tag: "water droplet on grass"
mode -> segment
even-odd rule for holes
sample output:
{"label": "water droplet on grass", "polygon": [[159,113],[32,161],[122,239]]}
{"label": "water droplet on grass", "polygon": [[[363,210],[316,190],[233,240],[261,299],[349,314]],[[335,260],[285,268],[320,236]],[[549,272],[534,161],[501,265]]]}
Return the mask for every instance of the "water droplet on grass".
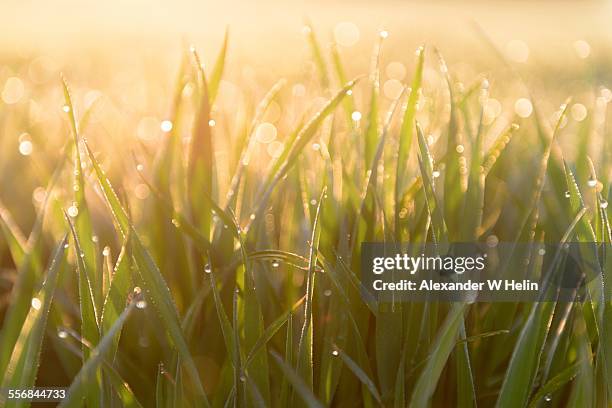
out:
{"label": "water droplet on grass", "polygon": [[212,272],[212,268],[210,264],[208,263],[206,264],[205,264],[204,268],[204,272],[208,274],[210,274]]}
{"label": "water droplet on grass", "polygon": [[571,197],[571,193],[568,191],[567,190],[564,194],[566,198],[570,198]]}
{"label": "water droplet on grass", "polygon": [[69,105],[65,104],[67,105],[63,105],[62,108],[62,110],[67,113],[71,111],[69,110],[71,110]]}
{"label": "water droplet on grass", "polygon": [[147,302],[144,300],[139,300],[138,302],[137,300],[136,307],[139,309],[145,309],[147,306]]}
{"label": "water droplet on grass", "polygon": [[68,333],[67,331],[63,329],[59,329],[57,333],[57,336],[61,339],[66,339],[68,337]]}
{"label": "water droplet on grass", "polygon": [[441,174],[439,170],[434,170],[432,173],[433,178],[437,178],[440,177],[440,173]]}
{"label": "water droplet on grass", "polygon": [[173,123],[169,120],[164,120],[163,122],[162,120],[160,127],[163,132],[169,132],[171,131],[173,127]]}
{"label": "water droplet on grass", "polygon": [[41,300],[35,297],[33,297],[31,301],[31,305],[33,309],[38,310],[42,307],[42,303]]}
{"label": "water droplet on grass", "polygon": [[601,200],[600,205],[600,206],[602,209],[606,209],[608,206],[608,202],[605,200]]}
{"label": "water droplet on grass", "polygon": [[587,183],[588,186],[592,188],[596,187],[597,185],[597,179],[590,178]]}
{"label": "water droplet on grass", "polygon": [[332,353],[333,356],[337,356],[339,355],[339,351],[337,350],[333,350]]}
{"label": "water droplet on grass", "polygon": [[79,212],[78,207],[74,204],[68,208],[67,212],[69,216],[74,218],[75,217],[77,216]]}
{"label": "water droplet on grass", "polygon": [[280,262],[277,260],[273,260],[271,264],[273,266],[271,267],[278,268],[280,266]]}
{"label": "water droplet on grass", "polygon": [[21,155],[26,156],[30,156],[33,151],[33,145],[31,141],[29,140],[24,140],[19,143],[19,151]]}

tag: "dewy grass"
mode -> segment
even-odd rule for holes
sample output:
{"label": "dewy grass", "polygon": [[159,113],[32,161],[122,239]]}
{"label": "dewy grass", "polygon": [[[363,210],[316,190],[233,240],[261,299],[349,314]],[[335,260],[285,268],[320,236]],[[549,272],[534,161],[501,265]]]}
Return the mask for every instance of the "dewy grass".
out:
{"label": "dewy grass", "polygon": [[[482,242],[593,242],[611,244],[609,216],[611,148],[601,104],[607,102],[602,95],[586,116],[600,119],[574,123],[565,104],[549,121],[546,105],[561,101],[530,100],[531,117],[517,117],[509,108],[497,113],[494,101],[520,97],[499,81],[522,81],[513,70],[466,79],[474,85],[463,86],[435,48],[419,48],[406,84],[391,98],[382,89],[385,32],[378,37],[370,72],[364,72],[334,44],[328,56],[309,22],[307,36],[316,69],[298,84],[282,78],[266,92],[252,92],[246,107],[237,113],[238,92],[228,93],[223,80],[231,66],[228,32],[209,73],[194,48],[185,51],[160,142],[124,140],[119,146],[108,140],[104,119],[95,120],[95,102],[79,116],[80,101],[67,85],[71,78],[33,92],[64,93],[62,154],[47,152],[27,158],[1,151],[5,167],[23,175],[23,180],[5,179],[0,196],[0,262],[8,272],[2,275],[0,350],[0,407],[15,406],[6,390],[48,386],[66,387],[64,406],[112,407],[289,406],[502,406],[609,406],[612,400],[612,253],[585,254],[603,273],[580,301],[525,303],[378,303],[362,289],[361,241],[433,242],[441,247],[461,239]],[[13,200],[9,192],[32,187],[35,181],[49,186],[36,191],[36,216]],[[9,133],[26,120],[26,112],[15,111],[0,118]],[[516,253],[513,268],[541,268],[533,254]],[[29,234],[21,228],[26,217],[35,219]],[[26,159],[35,162],[36,174],[26,171]]]}

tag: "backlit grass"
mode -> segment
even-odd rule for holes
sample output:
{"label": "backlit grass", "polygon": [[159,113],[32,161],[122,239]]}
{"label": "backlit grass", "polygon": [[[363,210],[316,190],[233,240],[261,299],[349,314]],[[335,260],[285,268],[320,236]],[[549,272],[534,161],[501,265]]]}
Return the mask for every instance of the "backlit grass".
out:
{"label": "backlit grass", "polygon": [[[202,61],[194,47],[183,50],[171,99],[156,102],[147,117],[98,92],[86,91],[86,79],[60,78],[32,88],[39,103],[11,102],[20,91],[17,77],[3,89],[0,213],[1,310],[0,379],[2,388],[70,387],[63,406],[218,406],[609,406],[612,398],[612,255],[603,252],[598,259],[604,275],[589,284],[586,296],[575,302],[510,303],[412,303],[378,304],[361,296],[360,243],[366,241],[442,242],[612,242],[608,206],[612,151],[606,116],[612,92],[592,78],[582,83],[578,95],[557,96],[566,88],[531,91],[528,75],[504,59],[492,43],[486,46],[500,70],[459,78],[434,46],[421,47],[392,72],[385,57],[385,30],[375,38],[370,67],[357,66],[343,56],[339,46],[323,47],[309,25],[305,37],[312,52],[311,71],[264,86],[254,80],[233,84],[223,78],[227,70],[228,34],[213,61]],[[516,253],[514,268],[539,267],[534,254]],[[0,406],[20,405],[0,398]]]}

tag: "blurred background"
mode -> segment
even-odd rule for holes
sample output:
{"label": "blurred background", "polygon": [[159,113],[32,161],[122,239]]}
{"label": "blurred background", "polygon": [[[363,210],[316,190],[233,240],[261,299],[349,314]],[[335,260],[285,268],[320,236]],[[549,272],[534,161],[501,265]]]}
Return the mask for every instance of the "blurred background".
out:
{"label": "blurred background", "polygon": [[[410,81],[414,68],[416,47],[427,45],[425,83],[432,84],[431,97],[442,78],[433,51],[435,46],[445,57],[455,80],[468,86],[486,77],[492,84],[490,112],[494,117],[511,115],[522,109],[522,118],[530,115],[529,93],[538,99],[546,115],[551,115],[569,94],[578,102],[576,117],[581,120],[602,95],[608,103],[612,96],[608,88],[612,78],[612,6],[610,2],[580,1],[409,2],[401,1],[259,1],[93,1],[59,0],[53,2],[5,0],[0,7],[0,182],[2,190],[14,184],[14,174],[22,174],[23,187],[1,197],[9,209],[31,200],[39,205],[42,189],[68,132],[59,77],[62,72],[71,84],[78,114],[88,111],[90,126],[85,136],[125,144],[121,153],[112,142],[97,144],[111,158],[148,147],[152,153],[164,134],[162,123],[169,113],[174,85],[181,60],[192,44],[197,48],[208,71],[220,50],[226,28],[230,36],[224,74],[213,116],[223,140],[215,142],[218,156],[223,158],[229,144],[241,130],[237,124],[247,120],[256,103],[280,77],[288,78],[290,101],[272,107],[268,119],[279,131],[262,154],[275,155],[293,122],[306,108],[318,107],[326,91],[318,87],[317,70],[305,35],[311,23],[327,60],[331,44],[336,44],[349,78],[368,72],[373,48],[381,31],[387,33],[382,56],[381,90],[386,104],[396,97],[403,83]],[[368,93],[356,90],[357,103],[365,104]],[[14,216],[32,221],[30,210]],[[189,125],[180,132],[186,142],[190,135]],[[332,73],[332,87],[340,86]]]}
{"label": "blurred background", "polygon": [[[183,54],[194,44],[209,72],[222,45],[225,29],[229,30],[228,52],[217,107],[223,107],[212,113],[225,135],[237,135],[236,118],[245,118],[254,105],[281,76],[289,79],[293,103],[274,110],[270,121],[280,129],[278,140],[284,139],[283,124],[274,123],[280,118],[288,124],[307,107],[317,106],[324,91],[317,87],[317,72],[305,34],[310,22],[328,60],[330,44],[336,44],[349,78],[368,72],[373,48],[382,29],[388,34],[383,50],[381,88],[388,104],[412,76],[415,49],[424,43],[431,55],[426,59],[425,82],[434,84],[441,79],[433,53],[434,46],[444,55],[456,80],[468,86],[486,77],[492,84],[492,112],[512,112],[530,92],[550,115],[567,96],[572,95],[584,107],[592,107],[603,90],[605,98],[612,98],[607,90],[612,77],[612,6],[610,2],[580,1],[465,2],[343,1],[226,1],[93,1],[59,0],[54,2],[3,0],[0,15],[0,115],[2,119],[0,147],[8,158],[0,166],[0,186],[8,186],[17,168],[41,175],[41,186],[53,163],[48,160],[61,147],[67,130],[62,110],[63,100],[59,79],[62,72],[71,84],[78,112],[90,111],[90,121],[103,126],[93,126],[88,135],[124,143],[134,140],[152,147],[162,138],[161,124],[169,112],[173,89]],[[38,182],[29,179],[30,187],[3,198],[10,207],[22,202]],[[356,92],[357,101],[364,103],[368,93]],[[187,126],[182,134],[187,139],[190,130]]]}

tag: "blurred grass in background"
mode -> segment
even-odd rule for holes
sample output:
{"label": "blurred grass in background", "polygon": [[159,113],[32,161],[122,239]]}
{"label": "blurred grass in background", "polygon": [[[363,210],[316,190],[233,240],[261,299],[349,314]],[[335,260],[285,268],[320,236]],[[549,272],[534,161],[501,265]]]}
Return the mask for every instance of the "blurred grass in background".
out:
{"label": "blurred grass in background", "polygon": [[[601,254],[602,279],[591,284],[581,302],[526,304],[377,304],[364,302],[360,294],[359,244],[363,241],[434,241],[611,242],[608,212],[611,148],[606,117],[610,100],[607,5],[599,3],[474,4],[470,7],[398,3],[314,5],[269,3],[200,9],[141,4],[83,6],[68,2],[54,7],[45,26],[39,5],[8,3],[3,19],[3,64],[0,68],[0,192],[3,238],[0,242],[2,337],[0,360],[2,386],[70,385],[68,404],[95,406],[318,405],[411,406],[609,406],[612,363],[610,255]],[[517,254],[516,267],[540,267],[536,254]]]}

